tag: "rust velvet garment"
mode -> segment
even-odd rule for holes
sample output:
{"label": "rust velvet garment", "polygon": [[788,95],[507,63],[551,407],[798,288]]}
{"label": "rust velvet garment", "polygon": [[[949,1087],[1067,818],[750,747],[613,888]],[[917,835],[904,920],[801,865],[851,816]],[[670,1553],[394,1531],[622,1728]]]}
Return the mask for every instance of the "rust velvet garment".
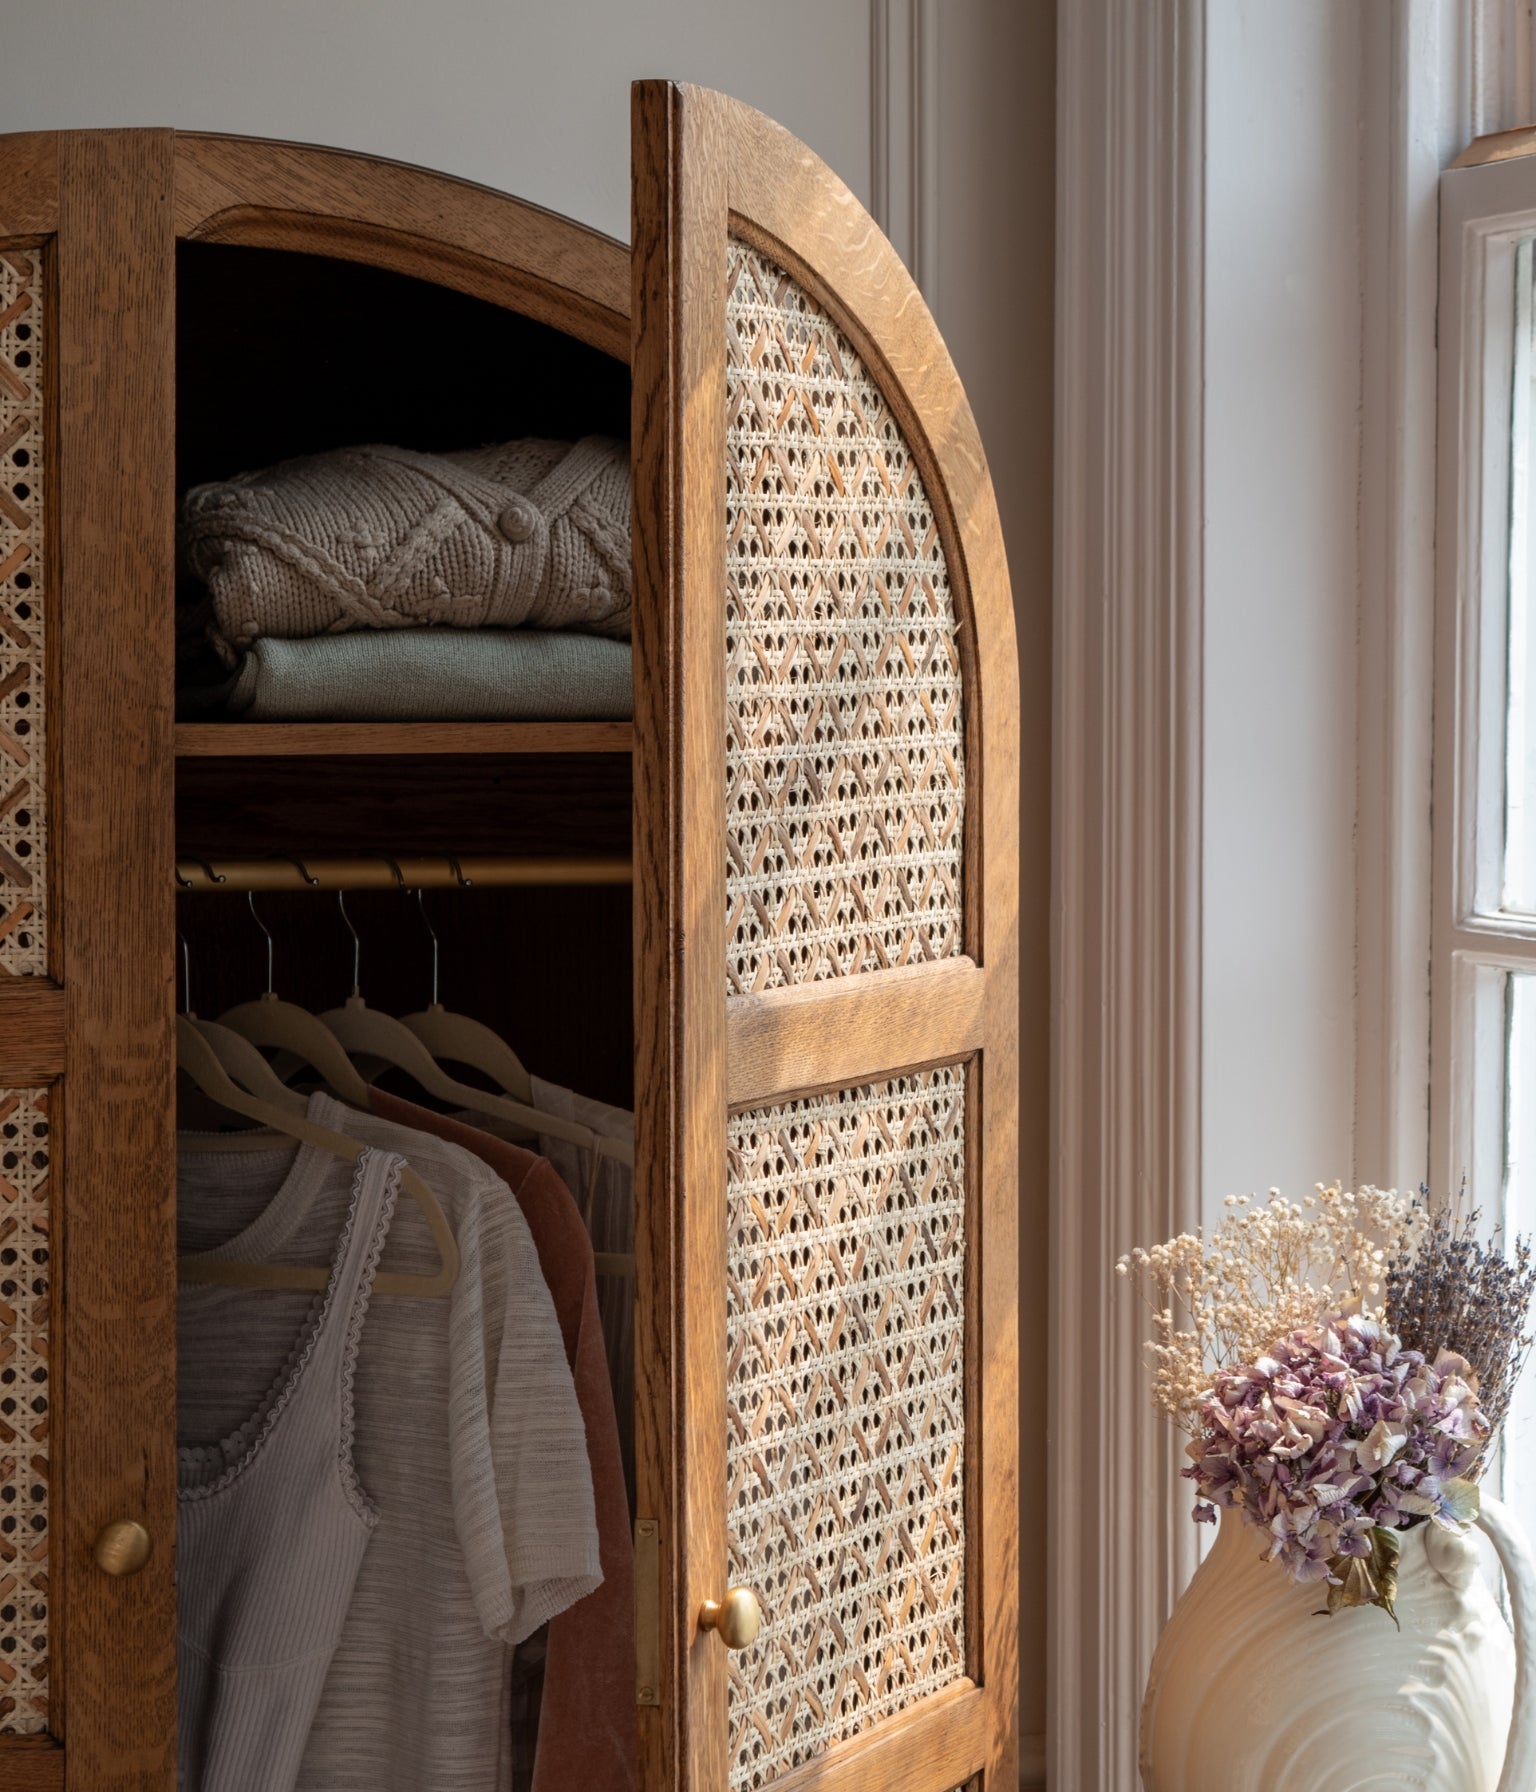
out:
{"label": "rust velvet garment", "polygon": [[638,1734],[634,1687],[633,1545],[611,1386],[599,1320],[592,1248],[574,1198],[550,1163],[523,1148],[379,1090],[372,1091],[371,1108],[381,1118],[431,1134],[473,1153],[513,1190],[530,1231],[557,1314],[587,1433],[603,1583],[549,1622],[532,1792],[628,1792],[636,1786]]}

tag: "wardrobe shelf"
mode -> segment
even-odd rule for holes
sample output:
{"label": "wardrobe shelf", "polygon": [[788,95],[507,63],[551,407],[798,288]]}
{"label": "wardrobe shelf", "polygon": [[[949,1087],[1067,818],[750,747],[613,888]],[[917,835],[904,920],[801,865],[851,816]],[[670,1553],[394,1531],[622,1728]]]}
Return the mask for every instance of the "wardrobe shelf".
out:
{"label": "wardrobe shelf", "polygon": [[175,726],[175,751],[177,758],[354,755],[630,754],[633,742],[633,724],[625,721],[592,722],[424,723],[180,723]]}

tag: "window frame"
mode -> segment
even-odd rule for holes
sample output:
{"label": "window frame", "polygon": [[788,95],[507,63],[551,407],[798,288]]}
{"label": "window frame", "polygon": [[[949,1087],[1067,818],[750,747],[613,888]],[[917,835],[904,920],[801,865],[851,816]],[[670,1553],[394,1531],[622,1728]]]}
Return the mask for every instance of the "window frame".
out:
{"label": "window frame", "polygon": [[1438,1198],[1457,1190],[1465,1173],[1474,1201],[1491,1224],[1505,1219],[1504,1154],[1509,973],[1536,974],[1536,917],[1503,910],[1512,502],[1511,434],[1515,407],[1517,243],[1536,234],[1536,145],[1500,160],[1493,145],[1480,141],[1443,175],[1440,189],[1439,388],[1430,987],[1430,1185]]}

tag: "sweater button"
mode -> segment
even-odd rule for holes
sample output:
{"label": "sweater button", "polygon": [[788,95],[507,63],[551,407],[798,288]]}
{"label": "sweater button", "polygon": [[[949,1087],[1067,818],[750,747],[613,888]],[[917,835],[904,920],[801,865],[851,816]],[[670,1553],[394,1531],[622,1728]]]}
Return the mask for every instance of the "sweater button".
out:
{"label": "sweater button", "polygon": [[524,543],[532,536],[537,520],[537,513],[534,507],[527,499],[519,497],[512,500],[502,512],[498,520],[498,526],[505,539],[514,544]]}

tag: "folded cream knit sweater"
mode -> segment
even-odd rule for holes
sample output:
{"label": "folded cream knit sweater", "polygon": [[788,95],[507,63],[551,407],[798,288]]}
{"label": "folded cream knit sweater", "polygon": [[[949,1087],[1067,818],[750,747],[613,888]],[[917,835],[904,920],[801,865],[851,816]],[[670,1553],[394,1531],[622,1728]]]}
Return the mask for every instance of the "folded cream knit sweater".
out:
{"label": "folded cream knit sweater", "polygon": [[529,626],[628,637],[630,630],[630,476],[626,446],[609,438],[589,437],[574,444],[534,439],[441,455],[369,445],[318,454],[190,490],[183,501],[180,536],[183,561],[209,588],[214,615],[209,635],[229,663],[260,636],[300,638],[359,629],[432,625],[465,628]]}

